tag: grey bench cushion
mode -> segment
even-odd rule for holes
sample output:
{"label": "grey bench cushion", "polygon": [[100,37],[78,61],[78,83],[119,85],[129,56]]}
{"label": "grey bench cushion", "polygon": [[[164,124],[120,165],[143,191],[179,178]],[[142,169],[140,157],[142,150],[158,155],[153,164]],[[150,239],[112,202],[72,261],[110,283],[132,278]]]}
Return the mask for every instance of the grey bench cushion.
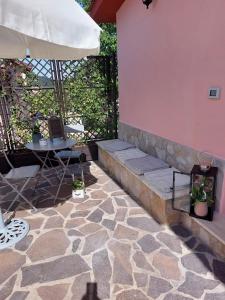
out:
{"label": "grey bench cushion", "polygon": [[131,159],[125,160],[125,165],[132,171],[137,175],[143,175],[144,173],[153,171],[159,169],[168,168],[169,166],[168,164],[161,160],[152,156],[147,155],[147,156],[140,158]]}
{"label": "grey bench cushion", "polygon": [[108,140],[97,142],[97,145],[104,150],[111,152],[114,152],[123,150],[133,148],[135,148],[135,146],[124,141],[117,139],[113,139],[115,140]]}
{"label": "grey bench cushion", "polygon": [[130,159],[139,158],[147,156],[147,154],[137,148],[131,148],[129,149],[128,149],[120,151],[116,151],[114,154],[115,157],[119,160],[124,163],[126,159],[127,160]]}
{"label": "grey bench cushion", "polygon": [[[155,187],[158,190],[164,193],[171,193],[173,184],[173,171],[178,171],[178,170],[174,168],[170,168],[168,169],[160,170],[153,172],[149,172],[144,174],[144,181],[148,183]],[[190,177],[187,175],[176,174],[175,181],[175,189],[176,191],[183,190],[189,188],[190,181]]]}

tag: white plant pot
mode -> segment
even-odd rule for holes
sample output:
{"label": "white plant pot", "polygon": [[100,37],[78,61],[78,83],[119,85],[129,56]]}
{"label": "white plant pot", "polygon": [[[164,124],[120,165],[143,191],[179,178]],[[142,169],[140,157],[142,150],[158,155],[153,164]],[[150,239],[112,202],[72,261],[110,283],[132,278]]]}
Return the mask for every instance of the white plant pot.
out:
{"label": "white plant pot", "polygon": [[85,193],[84,189],[80,189],[82,190],[72,190],[72,198],[75,199],[80,198],[78,199],[83,199],[85,195]]}

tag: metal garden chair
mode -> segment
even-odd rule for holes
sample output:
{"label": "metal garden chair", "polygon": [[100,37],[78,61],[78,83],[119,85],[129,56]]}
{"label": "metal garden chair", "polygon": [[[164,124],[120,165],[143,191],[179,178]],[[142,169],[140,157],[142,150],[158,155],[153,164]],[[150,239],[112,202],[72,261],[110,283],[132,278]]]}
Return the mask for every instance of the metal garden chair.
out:
{"label": "metal garden chair", "polygon": [[[13,166],[8,157],[3,147],[4,147],[1,141],[0,144],[0,148],[7,162],[11,169],[7,174],[2,174],[0,171],[0,179],[5,183],[12,188],[12,190],[16,192],[16,196],[10,205],[7,210],[10,211],[11,208],[18,199],[21,198],[34,210],[36,210],[35,206],[24,195],[23,192],[26,188],[32,179],[33,179],[38,176],[37,175],[40,168],[40,166],[38,165],[24,166],[16,168]],[[20,181],[23,184],[21,188],[18,188],[18,184]]]}

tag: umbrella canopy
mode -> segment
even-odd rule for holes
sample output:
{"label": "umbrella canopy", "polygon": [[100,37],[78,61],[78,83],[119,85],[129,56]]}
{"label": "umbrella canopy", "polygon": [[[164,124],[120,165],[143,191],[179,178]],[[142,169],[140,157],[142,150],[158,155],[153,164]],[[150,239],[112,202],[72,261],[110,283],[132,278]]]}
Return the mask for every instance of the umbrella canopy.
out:
{"label": "umbrella canopy", "polygon": [[28,51],[31,57],[47,59],[57,59],[62,60],[71,59],[79,59],[86,56],[99,54],[100,36],[101,29],[92,19],[80,6],[75,0],[63,0],[59,1],[53,0],[0,0],[0,58],[22,58],[26,56]]}

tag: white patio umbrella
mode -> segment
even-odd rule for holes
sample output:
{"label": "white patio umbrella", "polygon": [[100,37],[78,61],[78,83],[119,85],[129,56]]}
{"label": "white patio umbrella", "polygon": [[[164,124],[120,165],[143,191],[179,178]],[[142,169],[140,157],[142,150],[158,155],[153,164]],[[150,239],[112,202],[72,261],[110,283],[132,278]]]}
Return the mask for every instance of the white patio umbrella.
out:
{"label": "white patio umbrella", "polygon": [[75,0],[0,0],[0,58],[24,58],[29,51],[30,56],[35,58],[67,60],[79,59],[86,56],[99,54],[100,36],[101,29],[85,11],[81,7]]}
{"label": "white patio umbrella", "polygon": [[[100,35],[101,29],[81,7],[75,0],[0,0],[0,58],[23,58],[29,53],[30,57],[44,59],[72,60],[79,59],[91,55],[98,55],[100,46]],[[19,219],[13,219],[6,225],[0,207],[0,250],[13,245],[22,239],[29,232],[29,226],[26,221]]]}

